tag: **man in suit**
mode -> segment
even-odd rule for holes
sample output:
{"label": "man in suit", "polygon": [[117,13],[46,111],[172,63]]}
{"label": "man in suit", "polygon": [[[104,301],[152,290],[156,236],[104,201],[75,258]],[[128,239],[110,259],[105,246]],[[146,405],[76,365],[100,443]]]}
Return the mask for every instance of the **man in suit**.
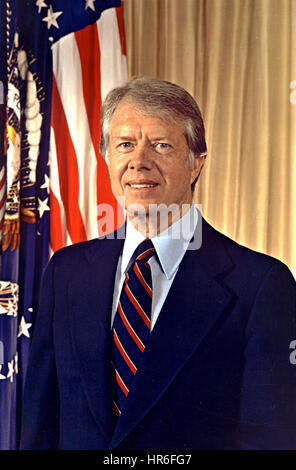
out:
{"label": "man in suit", "polygon": [[109,236],[64,248],[53,256],[44,275],[39,309],[32,344],[23,404],[21,449],[296,449],[296,376],[289,346],[296,337],[296,291],[295,282],[288,268],[279,261],[241,246],[218,232],[206,222],[192,204],[192,191],[204,162],[206,151],[203,121],[197,104],[184,89],[171,83],[149,78],[137,78],[110,92],[102,107],[102,153],[108,163],[113,193],[123,203],[127,213],[127,225]]}

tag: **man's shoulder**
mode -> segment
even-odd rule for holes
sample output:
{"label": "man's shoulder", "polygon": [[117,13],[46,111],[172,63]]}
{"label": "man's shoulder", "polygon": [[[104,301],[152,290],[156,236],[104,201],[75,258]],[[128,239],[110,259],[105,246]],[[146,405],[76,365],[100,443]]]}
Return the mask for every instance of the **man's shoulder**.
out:
{"label": "man's shoulder", "polygon": [[118,252],[119,253],[123,244],[123,239],[118,236],[118,231],[102,237],[100,237],[89,240],[76,243],[63,247],[55,252],[52,258],[52,262],[56,265],[67,265],[70,267],[75,266],[79,268],[78,264],[82,263],[86,261],[93,263],[99,258],[107,256],[108,258],[108,253]]}
{"label": "man's shoulder", "polygon": [[54,254],[55,257],[58,258],[70,257],[79,255],[90,249],[93,249],[94,247],[98,248],[103,240],[99,238],[95,238],[90,240],[74,243],[70,245],[66,246],[65,246],[57,250]]}
{"label": "man's shoulder", "polygon": [[228,236],[219,231],[211,225],[203,218],[203,243],[208,244],[208,249],[214,252],[216,256],[220,250],[224,250],[229,258],[236,267],[242,270],[263,275],[266,272],[273,269],[291,274],[289,269],[283,262],[271,255],[257,251],[238,242],[232,239]]}

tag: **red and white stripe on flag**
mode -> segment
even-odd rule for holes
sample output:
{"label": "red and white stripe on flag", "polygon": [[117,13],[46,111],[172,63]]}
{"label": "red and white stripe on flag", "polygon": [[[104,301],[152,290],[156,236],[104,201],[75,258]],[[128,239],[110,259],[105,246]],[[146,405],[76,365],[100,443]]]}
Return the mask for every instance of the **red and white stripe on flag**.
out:
{"label": "red and white stripe on flag", "polygon": [[98,205],[107,204],[114,209],[114,229],[123,222],[123,213],[117,208],[116,201],[111,191],[107,166],[99,151],[100,139],[100,109],[102,101],[109,90],[127,81],[127,70],[123,15],[123,7],[105,10],[96,23],[60,39],[53,47],[53,78],[50,153],[50,232],[51,248],[53,252],[62,247],[74,243],[97,237],[110,230],[101,223],[106,213],[99,214]]}

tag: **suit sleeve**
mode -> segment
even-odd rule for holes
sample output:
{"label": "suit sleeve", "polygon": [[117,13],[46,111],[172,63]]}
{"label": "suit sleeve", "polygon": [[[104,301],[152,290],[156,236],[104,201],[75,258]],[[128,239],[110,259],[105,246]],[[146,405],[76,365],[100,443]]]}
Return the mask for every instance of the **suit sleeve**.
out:
{"label": "suit sleeve", "polygon": [[20,449],[56,449],[58,445],[59,435],[59,402],[56,370],[53,343],[53,324],[54,298],[54,255],[45,271],[41,286],[40,299],[30,353],[29,361],[25,383],[23,402],[21,438]]}
{"label": "suit sleeve", "polygon": [[288,268],[277,261],[270,269],[262,281],[251,311],[246,331],[245,361],[241,392],[241,410],[239,434],[239,448],[244,449],[296,449],[296,366],[291,359],[291,342],[296,339],[296,284]]}

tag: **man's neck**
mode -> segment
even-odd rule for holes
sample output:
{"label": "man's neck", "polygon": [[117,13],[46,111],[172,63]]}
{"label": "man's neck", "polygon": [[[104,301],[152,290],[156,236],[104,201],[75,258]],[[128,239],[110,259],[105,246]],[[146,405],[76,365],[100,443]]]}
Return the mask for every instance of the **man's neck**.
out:
{"label": "man's neck", "polygon": [[176,204],[172,204],[171,206],[159,205],[155,207],[149,209],[149,211],[144,213],[138,213],[128,214],[128,218],[136,230],[143,234],[147,238],[152,238],[166,230],[178,220],[186,214],[191,207],[191,203],[189,204],[183,204],[181,207]]}

